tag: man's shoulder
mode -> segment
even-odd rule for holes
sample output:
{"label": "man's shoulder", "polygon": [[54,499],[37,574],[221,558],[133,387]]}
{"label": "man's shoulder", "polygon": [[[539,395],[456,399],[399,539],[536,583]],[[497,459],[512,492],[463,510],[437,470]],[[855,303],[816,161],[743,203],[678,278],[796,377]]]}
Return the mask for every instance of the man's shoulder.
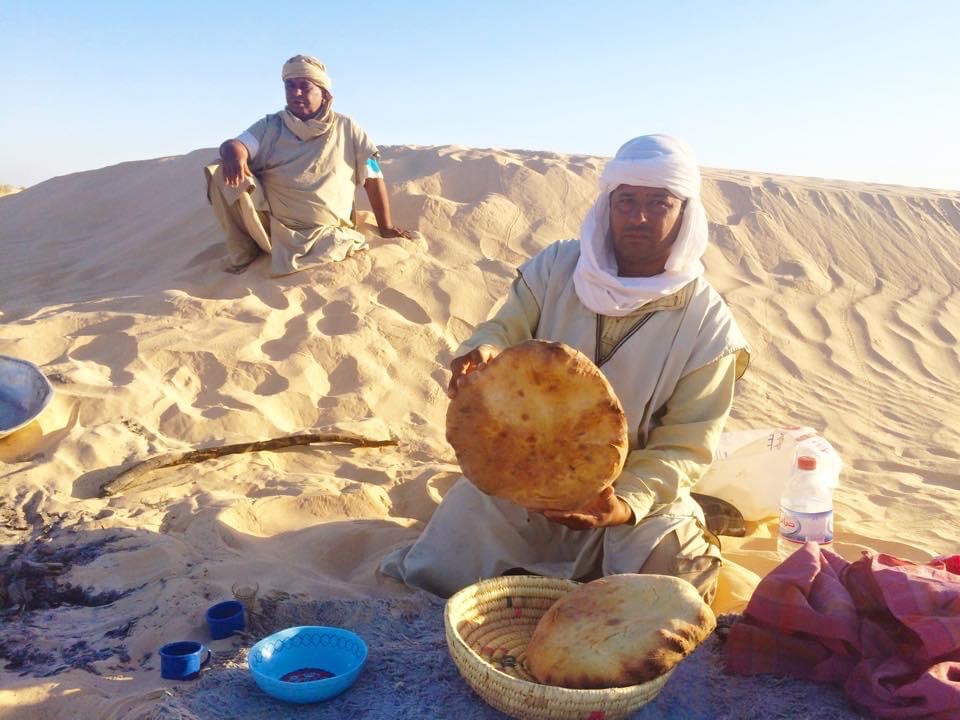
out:
{"label": "man's shoulder", "polygon": [[521,272],[528,270],[536,266],[553,266],[559,263],[575,263],[579,257],[580,251],[579,239],[569,239],[554,242],[547,246],[523,263],[519,268]]}
{"label": "man's shoulder", "polygon": [[562,240],[550,244],[518,267],[518,273],[532,290],[537,287],[539,293],[545,293],[550,285],[562,285],[569,281],[580,257],[580,246],[578,240]]}
{"label": "man's shoulder", "polygon": [[282,124],[279,111],[278,113],[269,113],[259,118],[250,125],[246,131],[251,133],[256,136],[260,135],[273,125]]}
{"label": "man's shoulder", "polygon": [[334,122],[346,130],[353,131],[358,131],[362,132],[363,130],[359,123],[349,116],[334,111],[333,114]]}
{"label": "man's shoulder", "polygon": [[708,336],[715,335],[727,336],[730,346],[737,348],[747,348],[747,343],[736,321],[734,314],[724,298],[710,283],[705,277],[700,276],[693,285],[692,297],[690,301],[698,311],[694,314],[699,317],[700,332]]}
{"label": "man's shoulder", "polygon": [[580,241],[577,237],[571,239],[567,239],[556,241],[549,247],[556,247],[558,254],[563,253],[563,254],[572,253],[580,254]]}
{"label": "man's shoulder", "polygon": [[580,252],[580,240],[575,238],[555,241],[543,249],[537,256],[548,256],[555,260],[562,260],[572,258],[579,258]]}
{"label": "man's shoulder", "polygon": [[718,292],[704,275],[700,275],[691,285],[691,295],[703,297],[711,305],[718,305],[729,311],[729,308],[722,294]]}
{"label": "man's shoulder", "polygon": [[282,111],[276,111],[278,112],[268,113],[264,116],[257,122],[261,122],[267,125],[283,125],[282,116]]}

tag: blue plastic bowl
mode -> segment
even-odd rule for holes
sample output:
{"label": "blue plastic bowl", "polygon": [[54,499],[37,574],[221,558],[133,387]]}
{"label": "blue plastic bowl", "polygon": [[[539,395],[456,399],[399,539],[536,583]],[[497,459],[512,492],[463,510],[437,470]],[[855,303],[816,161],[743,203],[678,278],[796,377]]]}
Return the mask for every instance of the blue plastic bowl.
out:
{"label": "blue plastic bowl", "polygon": [[[353,632],[340,628],[320,626],[298,626],[277,632],[257,642],[248,653],[248,666],[258,686],[271,697],[294,703],[310,703],[329,699],[343,692],[353,684],[367,661],[368,652],[365,642]],[[292,672],[306,669],[321,670],[333,673],[332,677],[304,682],[286,681],[280,679]]]}

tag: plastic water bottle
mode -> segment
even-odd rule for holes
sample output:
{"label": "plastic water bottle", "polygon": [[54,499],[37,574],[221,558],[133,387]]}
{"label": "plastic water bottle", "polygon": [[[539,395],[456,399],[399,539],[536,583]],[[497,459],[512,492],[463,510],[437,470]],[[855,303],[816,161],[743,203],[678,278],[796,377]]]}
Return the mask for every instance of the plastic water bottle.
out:
{"label": "plastic water bottle", "polygon": [[833,489],[835,484],[827,473],[817,468],[817,457],[801,454],[797,459],[781,496],[779,519],[778,554],[785,559],[806,542],[815,541],[822,545],[833,541]]}

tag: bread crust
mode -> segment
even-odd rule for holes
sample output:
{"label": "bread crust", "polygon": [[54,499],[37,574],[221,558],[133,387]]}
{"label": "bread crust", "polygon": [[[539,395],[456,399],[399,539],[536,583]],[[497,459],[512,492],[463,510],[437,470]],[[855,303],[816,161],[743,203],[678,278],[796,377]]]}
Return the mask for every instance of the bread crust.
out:
{"label": "bread crust", "polygon": [[576,510],[617,479],[623,467],[629,446],[625,413],[612,387],[597,366],[579,351],[565,344],[532,339],[502,351],[470,382],[464,383],[449,406],[446,419],[446,436],[457,455],[463,474],[485,493],[505,498],[525,507],[535,509]]}
{"label": "bread crust", "polygon": [[531,675],[544,684],[577,689],[592,689],[629,686],[647,682],[667,672],[695,649],[716,627],[715,615],[693,586],[684,580],[670,576],[645,574],[622,574],[599,579],[578,587],[554,603],[541,618],[527,646],[525,664]]}

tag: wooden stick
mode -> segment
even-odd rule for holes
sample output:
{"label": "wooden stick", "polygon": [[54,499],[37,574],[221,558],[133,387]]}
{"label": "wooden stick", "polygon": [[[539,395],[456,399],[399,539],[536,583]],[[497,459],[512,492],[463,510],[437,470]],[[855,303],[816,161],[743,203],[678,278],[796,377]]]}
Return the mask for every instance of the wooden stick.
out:
{"label": "wooden stick", "polygon": [[231,454],[276,450],[289,447],[328,442],[349,444],[360,447],[380,447],[398,444],[396,439],[382,440],[375,440],[354,435],[335,433],[323,433],[319,434],[303,434],[270,439],[268,440],[211,447],[193,451],[165,453],[135,464],[104,484],[100,490],[100,497],[115,495],[145,483],[144,476],[153,471],[158,469],[194,463]]}

